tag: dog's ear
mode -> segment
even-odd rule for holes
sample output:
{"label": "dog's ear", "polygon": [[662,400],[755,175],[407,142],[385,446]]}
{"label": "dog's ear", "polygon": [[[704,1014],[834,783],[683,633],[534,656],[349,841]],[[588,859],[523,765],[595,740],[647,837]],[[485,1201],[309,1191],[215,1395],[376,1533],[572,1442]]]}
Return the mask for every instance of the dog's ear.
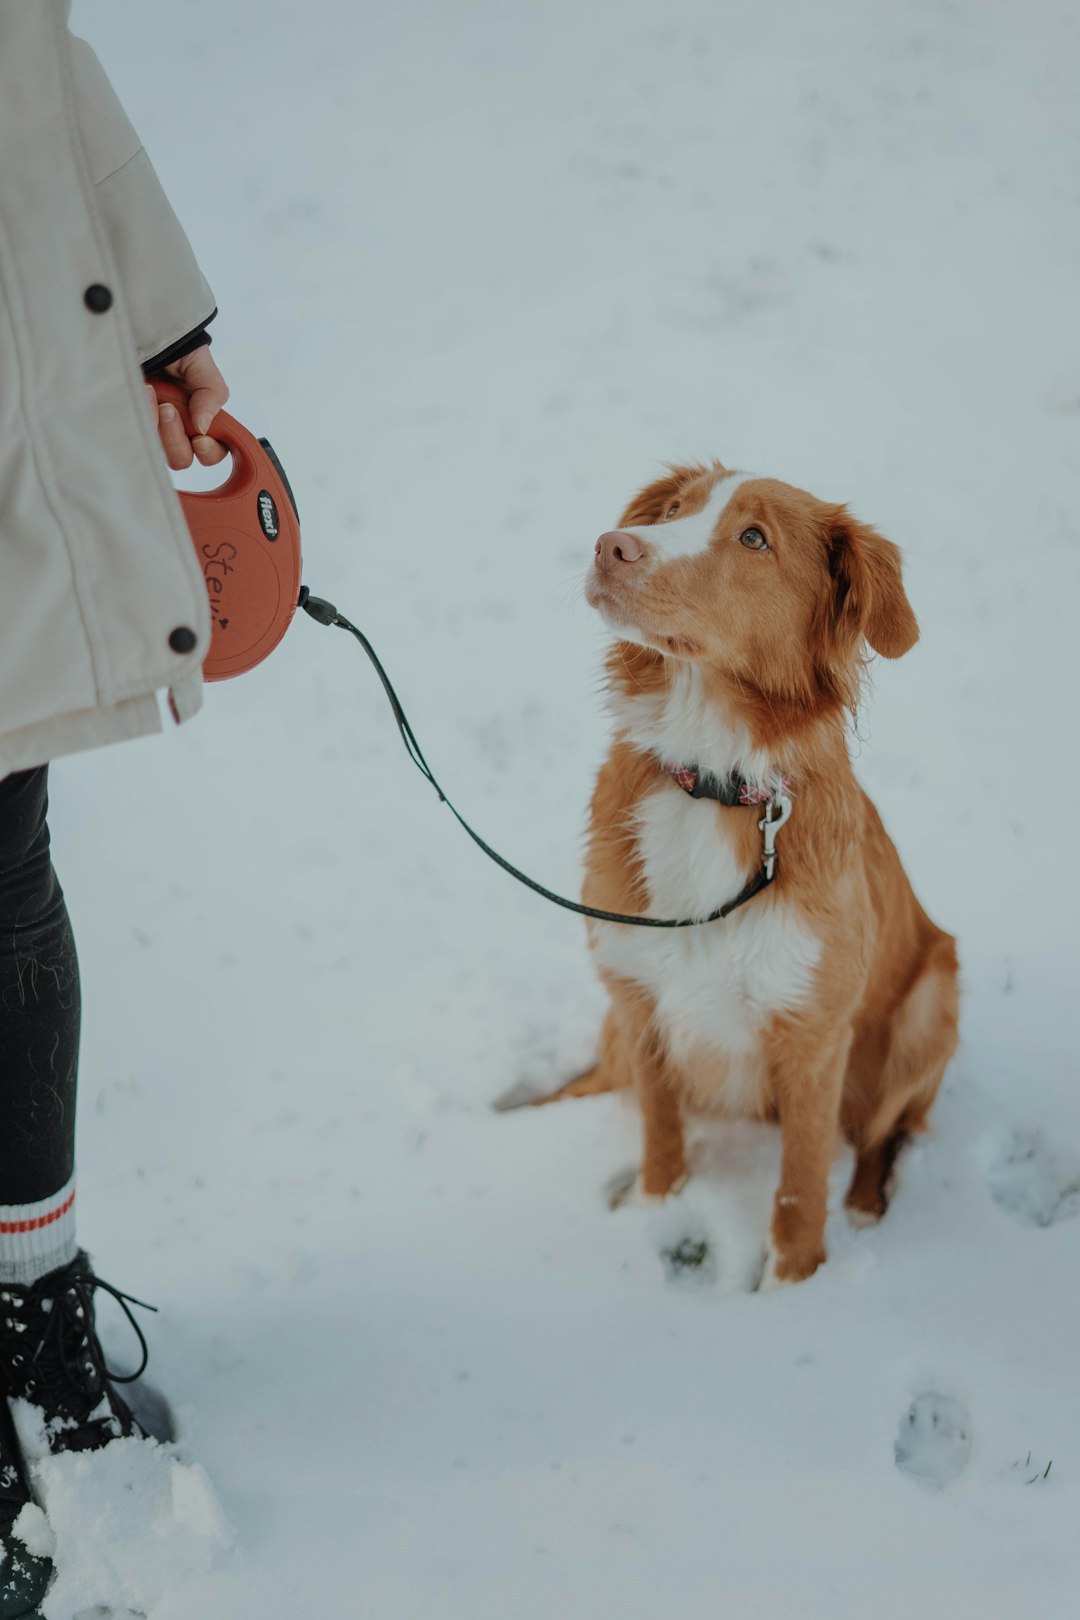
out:
{"label": "dog's ear", "polygon": [[706,472],[706,468],[671,465],[667,474],[646,486],[634,496],[618,520],[618,527],[653,524],[661,521],[678,498],[681,490],[693,478]]}
{"label": "dog's ear", "polygon": [[831,643],[832,658],[844,665],[855,658],[863,639],[882,656],[895,660],[908,651],[919,638],[918,625],[902,583],[901,555],[899,549],[870,526],[858,521],[842,505],[831,510],[826,520],[825,538],[829,577],[829,595],[822,628]]}

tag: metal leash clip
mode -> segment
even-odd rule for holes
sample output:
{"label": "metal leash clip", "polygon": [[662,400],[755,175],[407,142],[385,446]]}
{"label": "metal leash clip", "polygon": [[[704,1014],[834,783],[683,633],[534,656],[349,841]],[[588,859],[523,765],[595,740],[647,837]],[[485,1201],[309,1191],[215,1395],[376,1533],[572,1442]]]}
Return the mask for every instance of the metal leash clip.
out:
{"label": "metal leash clip", "polygon": [[788,820],[792,810],[792,801],[780,791],[766,804],[764,817],[758,824],[763,836],[763,850],[762,867],[767,882],[773,882],[776,860],[775,842],[778,831]]}

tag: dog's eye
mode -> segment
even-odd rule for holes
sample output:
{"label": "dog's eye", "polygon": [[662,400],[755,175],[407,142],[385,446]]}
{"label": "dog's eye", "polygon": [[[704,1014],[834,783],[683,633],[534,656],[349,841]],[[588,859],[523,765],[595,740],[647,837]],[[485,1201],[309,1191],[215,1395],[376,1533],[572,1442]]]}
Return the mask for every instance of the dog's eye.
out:
{"label": "dog's eye", "polygon": [[756,551],[763,551],[769,548],[765,537],[761,530],[755,527],[750,527],[740,535],[740,543],[748,549]]}
{"label": "dog's eye", "polygon": [[665,519],[671,519],[677,514],[680,508],[680,502],[677,500],[671,503],[665,514]]}

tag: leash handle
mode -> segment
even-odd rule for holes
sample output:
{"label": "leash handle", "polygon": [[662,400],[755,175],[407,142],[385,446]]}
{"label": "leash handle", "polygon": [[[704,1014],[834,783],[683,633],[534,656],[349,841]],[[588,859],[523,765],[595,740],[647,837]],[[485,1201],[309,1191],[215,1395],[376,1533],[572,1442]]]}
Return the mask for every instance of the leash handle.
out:
{"label": "leash handle", "polygon": [[[211,619],[211,645],[202,670],[207,681],[223,680],[245,673],[272,653],[288,629],[297,605],[302,565],[299,520],[287,477],[269,441],[257,438],[229,412],[221,409],[214,418],[212,437],[224,445],[233,459],[227,478],[214,489],[177,492],[208,593]],[[160,402],[176,406],[186,433],[192,435],[188,393],[176,384],[156,378],[152,382]]]}
{"label": "leash handle", "polygon": [[324,599],[313,597],[304,585],[300,590],[297,605],[318,623],[344,629],[359,642],[379,677],[406,749],[413,762],[463,829],[484,854],[514,879],[553,904],[587,918],[632,926],[668,929],[695,927],[724,919],[771,884],[775,873],[775,833],[790,812],[790,801],[784,800],[785,809],[775,816],[770,815],[771,805],[765,805],[765,817],[759,824],[764,833],[765,855],[760,869],[738,895],[707,917],[698,919],[660,919],[642,915],[615,913],[592,907],[560,895],[528,876],[490,846],[465,819],[445,793],[425,759],[402,704],[373,646],[364,633],[338,612],[335,606]]}

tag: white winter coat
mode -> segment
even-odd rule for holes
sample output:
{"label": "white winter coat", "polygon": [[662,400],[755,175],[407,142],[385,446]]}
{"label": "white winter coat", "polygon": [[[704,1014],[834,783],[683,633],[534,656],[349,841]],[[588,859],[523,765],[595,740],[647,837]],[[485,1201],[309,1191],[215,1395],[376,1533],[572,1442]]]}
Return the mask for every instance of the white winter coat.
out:
{"label": "white winter coat", "polygon": [[201,705],[201,664],[210,641],[207,595],[147,406],[139,363],[163,353],[211,317],[215,301],[145,154],[91,49],[68,33],[69,0],[0,0],[0,777],[73,751],[160,729],[157,692],[168,687],[176,719],[185,719]]}

